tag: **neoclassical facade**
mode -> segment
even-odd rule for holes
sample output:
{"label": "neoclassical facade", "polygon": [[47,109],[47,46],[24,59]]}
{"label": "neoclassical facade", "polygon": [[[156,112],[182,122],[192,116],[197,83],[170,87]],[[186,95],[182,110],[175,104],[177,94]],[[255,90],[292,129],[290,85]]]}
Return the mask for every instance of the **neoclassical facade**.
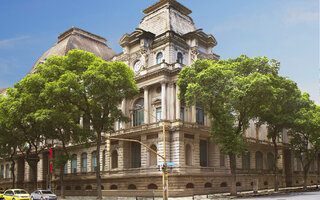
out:
{"label": "neoclassical facade", "polygon": [[[39,58],[32,69],[32,73],[37,65],[51,55],[64,55],[71,49],[79,49],[89,51],[108,61],[120,61],[125,63],[134,70],[136,82],[141,92],[132,99],[125,99],[120,106],[123,112],[132,119],[130,123],[116,122],[114,126],[115,132],[111,133],[111,137],[134,139],[141,141],[163,156],[165,146],[167,161],[175,164],[168,168],[169,174],[169,196],[183,196],[195,194],[205,194],[230,191],[231,178],[228,157],[221,154],[219,145],[215,144],[210,135],[210,121],[199,105],[188,107],[182,104],[177,97],[179,90],[177,86],[178,74],[183,67],[191,64],[198,59],[219,60],[219,56],[211,50],[217,45],[216,39],[210,34],[206,34],[201,29],[197,29],[190,15],[192,11],[174,0],[161,0],[142,11],[146,15],[141,21],[139,27],[132,33],[123,35],[119,42],[123,49],[123,53],[117,54],[105,44],[106,39],[75,27],[73,27],[59,36],[56,44]],[[103,195],[118,196],[162,196],[162,174],[159,167],[164,161],[138,143],[112,140],[109,153],[105,144],[101,149],[101,163]],[[237,170],[237,184],[238,190],[252,190],[253,181],[257,178],[260,188],[273,188],[273,173],[272,169],[274,156],[272,144],[266,137],[267,131],[266,126],[257,127],[253,121],[245,134],[248,145],[248,154],[236,158]],[[95,173],[97,166],[96,148],[93,144],[89,149],[78,145],[72,154],[72,158],[65,167],[65,189],[66,195],[95,195],[96,184]],[[278,164],[280,174],[279,183],[281,187],[303,185],[301,165],[287,144],[288,140],[285,130],[282,139],[278,141],[280,146]],[[19,187],[32,188],[31,182],[33,174],[25,160],[19,156],[16,167],[17,183]],[[39,162],[37,175],[39,188],[45,188],[48,180],[48,153],[43,153]],[[11,180],[10,169],[10,162],[1,161],[0,166],[0,188],[8,188]],[[319,156],[311,168],[309,183],[314,185],[317,181],[317,175],[319,171]],[[52,177],[52,188],[58,195],[61,188],[59,184],[58,170]],[[163,143],[162,122],[166,121],[166,144]]]}

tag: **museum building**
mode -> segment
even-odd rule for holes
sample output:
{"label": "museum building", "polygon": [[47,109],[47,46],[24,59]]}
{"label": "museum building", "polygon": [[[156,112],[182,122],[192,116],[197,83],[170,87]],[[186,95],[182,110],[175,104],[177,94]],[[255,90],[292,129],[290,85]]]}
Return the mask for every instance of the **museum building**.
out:
{"label": "museum building", "polygon": [[[123,35],[119,42],[123,49],[123,53],[117,54],[108,47],[104,38],[78,28],[74,27],[59,35],[57,43],[40,57],[33,67],[31,73],[35,71],[38,64],[43,62],[52,55],[66,55],[71,49],[78,49],[91,52],[107,61],[122,61],[134,70],[136,83],[140,89],[140,93],[132,99],[125,99],[120,106],[123,112],[132,119],[130,123],[115,122],[115,131],[110,133],[112,137],[134,139],[141,141],[163,156],[165,146],[167,162],[175,164],[168,167],[169,189],[169,196],[184,196],[196,194],[206,194],[230,191],[231,177],[228,157],[221,154],[219,145],[214,143],[210,134],[210,121],[207,115],[199,105],[188,107],[182,104],[177,97],[179,89],[177,85],[178,74],[184,66],[189,66],[198,59],[219,60],[219,56],[211,50],[218,44],[213,35],[205,33],[201,29],[197,29],[190,15],[192,11],[175,0],[161,0],[142,11],[145,15],[133,33]],[[162,173],[159,167],[163,160],[138,143],[125,141],[113,141],[109,152],[104,144],[101,149],[100,158],[103,195],[110,196],[162,196]],[[272,143],[267,137],[267,129],[265,125],[258,126],[253,121],[245,133],[249,153],[236,158],[237,172],[237,187],[239,191],[252,190],[253,182],[256,178],[260,188],[273,188],[274,180],[273,168],[274,156]],[[97,167],[96,147],[93,145],[88,148],[80,146],[71,154],[72,158],[65,167],[64,187],[66,195],[96,195],[96,178],[95,171]],[[289,138],[284,130],[282,137],[278,142],[280,146],[278,163],[280,187],[291,186],[299,186],[303,184],[301,164],[294,156],[287,143]],[[37,175],[38,183],[38,188],[45,188],[48,182],[48,152],[41,154],[37,170],[37,174],[33,174],[25,159],[18,156],[15,170],[17,186],[21,188],[32,189],[32,177]],[[11,184],[10,162],[0,161],[0,188],[9,188]],[[319,158],[311,166],[309,184],[315,184],[317,180]],[[52,189],[58,194],[61,189],[58,169],[50,180]],[[162,125],[166,121],[166,141],[164,145]]]}

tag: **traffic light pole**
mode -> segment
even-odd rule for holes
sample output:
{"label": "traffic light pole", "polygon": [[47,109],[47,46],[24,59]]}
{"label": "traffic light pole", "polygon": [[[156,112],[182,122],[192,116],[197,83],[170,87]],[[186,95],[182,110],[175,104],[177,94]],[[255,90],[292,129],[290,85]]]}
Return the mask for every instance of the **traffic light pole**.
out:
{"label": "traffic light pole", "polygon": [[108,154],[110,151],[110,140],[126,141],[131,142],[136,142],[140,144],[163,159],[164,162],[162,168],[163,187],[163,198],[164,200],[168,200],[168,175],[167,171],[166,154],[166,146],[165,127],[165,123],[163,120],[163,151],[164,155],[163,156],[157,153],[156,151],[149,147],[145,144],[138,140],[133,139],[117,138],[111,137],[107,138],[107,148]]}

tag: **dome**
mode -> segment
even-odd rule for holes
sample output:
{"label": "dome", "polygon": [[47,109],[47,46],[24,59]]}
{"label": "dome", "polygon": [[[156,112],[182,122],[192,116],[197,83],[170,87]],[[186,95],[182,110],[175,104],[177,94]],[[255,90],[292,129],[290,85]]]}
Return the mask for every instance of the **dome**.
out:
{"label": "dome", "polygon": [[93,53],[98,57],[100,57],[104,60],[108,60],[117,54],[106,44],[106,39],[76,27],[73,27],[58,36],[58,42],[51,48],[40,57],[33,66],[30,73],[34,72],[38,64],[45,61],[45,59],[53,55],[60,56],[65,56],[68,51],[75,49],[86,51]]}

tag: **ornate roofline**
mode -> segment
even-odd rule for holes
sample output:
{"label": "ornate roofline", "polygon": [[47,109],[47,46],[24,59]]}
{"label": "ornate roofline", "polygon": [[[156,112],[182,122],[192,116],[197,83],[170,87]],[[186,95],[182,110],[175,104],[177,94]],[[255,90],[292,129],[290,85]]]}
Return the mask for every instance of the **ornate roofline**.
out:
{"label": "ornate roofline", "polygon": [[106,39],[102,37],[91,33],[81,29],[73,26],[73,27],[63,33],[58,36],[58,43],[60,42],[69,36],[73,34],[79,34],[87,37],[94,40],[98,41],[102,43],[106,43],[107,40]]}
{"label": "ornate roofline", "polygon": [[190,15],[192,12],[192,11],[181,4],[175,0],[161,0],[156,3],[143,10],[142,12],[147,15],[164,7],[165,6],[169,6],[174,8],[182,13],[186,15]]}

